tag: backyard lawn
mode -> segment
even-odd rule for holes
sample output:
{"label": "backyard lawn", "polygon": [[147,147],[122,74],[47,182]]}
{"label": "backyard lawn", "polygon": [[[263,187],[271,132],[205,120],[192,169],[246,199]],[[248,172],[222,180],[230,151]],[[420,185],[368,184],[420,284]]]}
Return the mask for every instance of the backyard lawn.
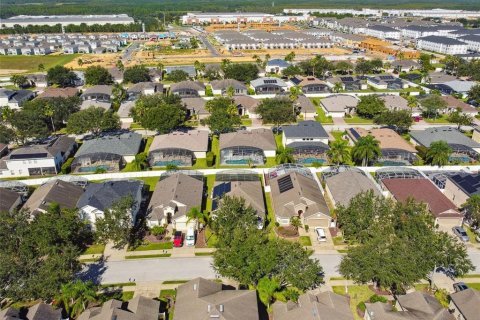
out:
{"label": "backyard lawn", "polygon": [[449,124],[448,117],[446,115],[442,115],[442,116],[435,119],[431,118],[423,118],[424,121],[431,124]]}
{"label": "backyard lawn", "polygon": [[336,141],[337,140],[343,140],[342,138],[344,134],[344,131],[331,131],[330,133]]}
{"label": "backyard lawn", "polygon": [[321,107],[317,107],[316,109],[317,111],[317,115],[316,120],[321,123],[324,124],[333,124],[333,120],[331,116],[326,116],[324,111]]}
{"label": "backyard lawn", "polygon": [[215,175],[206,175],[207,194],[207,198],[205,210],[209,212],[211,211],[212,207],[212,200],[211,196],[215,181]]}
{"label": "backyard lawn", "polygon": [[145,181],[143,182],[147,185],[148,185],[150,193],[151,191],[152,193],[155,189],[156,185],[159,180],[160,177],[158,176],[154,177],[150,177],[134,178],[132,179],[139,180]]}
{"label": "backyard lawn", "polygon": [[339,295],[344,295],[348,294],[350,297],[350,307],[354,316],[354,318],[359,320],[361,319],[357,312],[357,305],[361,302],[367,301],[375,293],[366,285],[353,285],[348,287],[348,293],[345,292],[345,286],[333,286],[332,288],[334,293],[341,294]]}
{"label": "backyard lawn", "polygon": [[79,57],[79,54],[73,54],[67,55],[61,54],[63,55],[56,55],[34,56],[0,56],[0,69],[25,70],[25,72],[37,72],[39,64],[43,64],[45,71],[57,65],[64,65]]}

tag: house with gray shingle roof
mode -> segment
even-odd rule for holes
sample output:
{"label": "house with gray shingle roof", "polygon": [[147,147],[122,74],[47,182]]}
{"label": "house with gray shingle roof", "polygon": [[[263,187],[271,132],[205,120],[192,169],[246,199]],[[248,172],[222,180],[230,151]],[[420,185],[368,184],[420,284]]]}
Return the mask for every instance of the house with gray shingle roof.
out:
{"label": "house with gray shingle roof", "polygon": [[284,126],[282,134],[282,143],[284,146],[293,150],[293,155],[297,163],[310,164],[315,162],[319,163],[323,163],[327,161],[326,153],[329,149],[328,143],[329,135],[318,121],[308,120],[310,121],[302,121],[295,125]]}
{"label": "house with gray shingle roof", "polygon": [[170,93],[178,95],[183,98],[194,97],[204,96],[205,94],[205,86],[202,82],[196,81],[191,81],[187,80],[172,84],[170,87]]}
{"label": "house with gray shingle roof", "polygon": [[171,224],[175,230],[187,231],[189,227],[195,226],[196,221],[188,221],[187,213],[195,207],[201,210],[204,191],[203,177],[190,176],[182,173],[176,173],[167,177],[163,177],[157,183],[149,204],[147,211],[147,226],[152,227],[158,225]]}
{"label": "house with gray shingle roof", "polygon": [[241,82],[234,79],[225,79],[221,80],[214,80],[210,83],[212,87],[213,94],[222,95],[224,95],[228,93],[229,86],[230,87],[232,87],[234,91],[234,95],[246,95],[247,93],[247,86]]}
{"label": "house with gray shingle roof", "polygon": [[256,165],[263,165],[265,162],[267,157],[274,157],[276,153],[276,143],[272,131],[268,129],[254,129],[252,130],[241,130],[234,132],[220,134],[219,142],[220,154],[220,161],[222,165],[237,165],[242,164],[246,165],[250,162]]}
{"label": "house with gray shingle roof", "polygon": [[473,320],[478,319],[478,307],[480,304],[480,291],[470,288],[469,289],[454,293],[450,295],[451,301],[448,309],[453,310],[453,314],[456,319],[469,320]]}
{"label": "house with gray shingle roof", "polygon": [[22,200],[22,198],[20,194],[16,192],[4,188],[0,188],[0,211],[3,212],[3,211],[12,212],[21,204]]}
{"label": "house with gray shingle roof", "polygon": [[217,319],[240,320],[260,320],[257,299],[257,295],[255,290],[229,290],[220,283],[200,278],[199,277],[177,287],[177,292],[173,320],[183,320],[187,319],[192,320]]}
{"label": "house with gray shingle roof", "polygon": [[260,78],[252,80],[250,84],[253,88],[257,94],[276,94],[287,91],[288,87],[287,83],[280,78],[268,77],[263,77],[265,78]]}
{"label": "house with gray shingle roof", "polygon": [[82,194],[77,203],[77,207],[79,211],[80,216],[83,220],[88,221],[93,227],[95,224],[97,219],[104,217],[104,212],[112,207],[117,202],[129,197],[133,200],[133,204],[130,213],[132,217],[132,224],[135,224],[137,215],[143,200],[143,192],[144,182],[140,180],[112,180],[99,183],[91,183],[85,188],[85,192]]}
{"label": "house with gray shingle roof", "polygon": [[326,116],[328,116],[340,118],[354,113],[356,109],[357,105],[359,101],[356,97],[348,95],[334,95],[321,99],[320,104],[322,108],[325,112]]}
{"label": "house with gray shingle roof", "polygon": [[130,300],[126,303],[118,300],[110,300],[105,302],[102,306],[86,309],[76,320],[110,320],[114,319],[123,320],[158,320],[160,315],[160,301],[148,298],[138,295]]}

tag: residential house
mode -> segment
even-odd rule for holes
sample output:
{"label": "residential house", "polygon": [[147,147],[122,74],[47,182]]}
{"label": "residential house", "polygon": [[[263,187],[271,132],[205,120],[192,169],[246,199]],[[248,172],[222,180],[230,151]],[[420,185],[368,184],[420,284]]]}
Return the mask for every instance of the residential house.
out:
{"label": "residential house", "polygon": [[107,171],[118,171],[122,169],[125,163],[133,161],[140,150],[143,143],[143,138],[139,133],[121,131],[116,133],[107,133],[100,136],[84,139],[83,143],[75,155],[75,159],[72,163],[72,172],[94,173],[99,169]]}
{"label": "residential house", "polygon": [[364,319],[367,320],[381,319],[390,320],[398,320],[402,319],[409,320],[454,320],[453,316],[449,313],[449,310],[444,308],[435,297],[426,293],[417,291],[404,295],[398,296],[395,307],[390,303],[374,302],[376,303],[366,303],[366,309]]}
{"label": "residential house", "polygon": [[389,178],[381,181],[383,185],[393,198],[401,202],[405,202],[410,198],[418,202],[424,203],[435,219],[435,223],[439,225],[444,231],[451,231],[451,228],[455,226],[461,226],[463,221],[463,215],[457,210],[457,206],[446,197],[429,179]]}
{"label": "residential house", "polygon": [[330,92],[330,89],[326,82],[317,78],[310,76],[305,77],[301,76],[295,76],[295,77],[290,80],[295,84],[295,85],[300,87],[302,92],[305,94],[311,94],[326,93]]}
{"label": "residential house", "polygon": [[124,76],[124,71],[116,67],[111,67],[113,68],[109,68],[108,71],[112,77],[113,81],[118,84],[120,84],[123,82]]}
{"label": "residential house", "polygon": [[282,59],[273,59],[268,61],[265,68],[265,72],[268,73],[281,74],[286,68],[290,66],[290,63]]}
{"label": "residential house", "polygon": [[233,95],[246,95],[247,93],[247,89],[246,85],[241,82],[234,79],[226,79],[222,80],[214,80],[210,82],[212,89],[214,95],[224,95],[228,94],[229,87],[233,88]]}
{"label": "residential house", "polygon": [[480,291],[470,288],[465,290],[454,293],[450,295],[451,300],[450,301],[449,309],[453,311],[453,316],[458,320],[473,320],[478,319],[478,307],[480,304]]}
{"label": "residential house", "polygon": [[[300,94],[294,102],[294,106],[296,109],[298,114],[303,116],[304,121],[305,120],[314,120],[317,115],[317,108],[313,103],[306,95],[302,94]],[[287,98],[287,93],[285,93],[280,94]]]}
{"label": "residential house", "polygon": [[170,86],[170,93],[178,95],[182,98],[197,97],[206,95],[205,94],[205,86],[202,82],[196,81],[180,81],[182,82],[175,83]]}
{"label": "residential house", "polygon": [[287,91],[288,87],[287,83],[285,83],[281,78],[263,77],[265,78],[260,78],[252,80],[250,84],[253,88],[257,94],[276,94]]}
{"label": "residential house", "polygon": [[364,90],[368,89],[367,80],[366,76],[340,76],[338,77],[331,77],[326,79],[326,83],[330,87],[332,91],[338,92],[337,85],[338,82],[341,89],[347,91],[357,91]]}
{"label": "residential house", "polygon": [[480,195],[480,174],[476,174],[464,172],[459,172],[455,174],[447,177],[444,190],[444,194],[458,207],[462,207],[466,203],[468,199],[474,195]]}
{"label": "residential house", "polygon": [[4,168],[0,164],[0,176],[28,176],[37,175],[56,174],[60,171],[61,166],[74,151],[77,145],[75,139],[64,136],[52,138],[41,144],[29,145],[12,150],[10,154],[1,159],[4,164]]}
{"label": "residential house", "polygon": [[72,87],[68,87],[66,88],[48,88],[42,92],[42,93],[37,96],[37,99],[60,98],[69,98],[73,97],[78,96],[79,92],[78,89]]}
{"label": "residential house", "polygon": [[182,102],[186,108],[187,110],[187,115],[191,118],[195,118],[199,120],[201,119],[205,119],[209,114],[205,107],[206,105],[206,100],[202,98],[198,97],[191,97],[189,98],[182,98]]}
{"label": "residential house", "polygon": [[165,74],[168,76],[172,71],[179,70],[186,72],[190,78],[195,78],[196,76],[196,70],[194,66],[192,65],[188,65],[184,66],[166,66],[164,69]]}
{"label": "residential house", "polygon": [[197,208],[202,211],[202,201],[204,193],[204,189],[203,176],[191,176],[181,173],[175,173],[164,178],[163,175],[156,185],[147,210],[147,225],[150,227],[158,225],[172,224],[174,229],[186,232],[190,226],[196,226],[196,221],[189,221],[187,214],[193,208]]}
{"label": "residential house", "polygon": [[113,86],[107,85],[97,85],[86,89],[81,95],[82,102],[81,109],[82,110],[86,109],[93,106],[96,107],[100,107],[108,111],[111,107],[111,102],[113,98]]}
{"label": "residential house", "polygon": [[19,207],[22,202],[22,198],[20,194],[11,190],[3,188],[0,188],[0,212],[2,212],[6,211],[11,213]]}
{"label": "residential house", "polygon": [[422,131],[420,130],[412,130],[410,133],[410,140],[415,145],[421,145],[428,148],[432,142],[439,141],[446,141],[453,150],[453,153],[450,157],[450,161],[457,161],[468,162],[478,158],[478,154],[480,151],[480,144],[474,141],[463,134],[458,129],[446,126],[441,127],[436,127],[428,128]]}
{"label": "residential house", "polygon": [[336,294],[330,291],[316,293],[318,294],[307,293],[303,294],[299,297],[297,302],[290,301],[286,302],[277,301],[272,306],[272,313],[275,320],[328,320],[332,319],[339,320],[353,320],[354,318],[349,305],[349,299],[345,296]]}
{"label": "residential house", "polygon": [[141,82],[133,85],[127,89],[127,96],[129,100],[133,100],[137,99],[142,95],[152,95],[158,93],[163,93],[163,84],[159,83],[151,82]]}
{"label": "residential house", "polygon": [[359,101],[356,97],[349,95],[334,95],[321,99],[320,104],[326,115],[326,116],[330,116],[334,118],[341,118],[347,115],[350,115],[355,113],[356,108]]}
{"label": "residential house", "polygon": [[255,290],[232,290],[224,286],[220,283],[200,278],[196,278],[178,287],[175,304],[175,312],[173,316],[173,320],[182,320],[186,319],[193,320],[213,319],[250,320],[260,320],[257,299],[257,295]]}
{"label": "residential house", "polygon": [[42,73],[35,73],[37,74],[33,74],[27,75],[27,80],[30,86],[38,88],[46,88],[48,85],[47,77],[46,74]]}
{"label": "residential house", "polygon": [[283,126],[282,143],[285,147],[292,149],[295,160],[295,162],[304,164],[319,163],[325,163],[327,159],[326,153],[329,149],[328,142],[330,137],[321,124],[316,121],[311,120],[300,122],[296,125]]}
{"label": "residential house", "polygon": [[46,304],[42,302],[40,302],[29,308],[26,317],[26,319],[31,320],[61,320],[63,319],[62,314],[62,309],[56,309],[51,305]]}
{"label": "residential house", "polygon": [[431,84],[443,84],[448,82],[453,81],[457,79],[455,76],[446,74],[447,73],[441,72],[430,72],[428,75],[428,82]]}
{"label": "residential house", "polygon": [[411,165],[417,158],[417,150],[410,144],[392,129],[386,128],[374,128],[370,129],[356,128],[350,128],[346,130],[347,133],[347,137],[353,146],[361,137],[373,136],[375,140],[379,141],[379,145],[381,150],[382,155],[376,162],[381,163],[386,166]]}
{"label": "residential house", "polygon": [[258,118],[261,116],[260,115],[256,113],[256,109],[259,104],[260,104],[259,100],[246,95],[237,95],[233,97],[234,103],[236,106],[240,116],[248,116],[251,118]]}
{"label": "residential house", "polygon": [[474,81],[453,80],[443,83],[443,85],[449,88],[450,88],[450,92],[446,91],[445,92],[446,94],[457,93],[463,96],[463,97],[467,97],[468,93],[471,89],[473,87],[478,83]]}
{"label": "residential house", "polygon": [[77,320],[112,320],[116,319],[121,320],[158,320],[160,316],[160,301],[144,297],[139,295],[138,295],[127,302],[125,302],[118,300],[109,300],[104,302],[102,306],[90,308],[81,313]]}
{"label": "residential house", "polygon": [[398,90],[404,89],[409,87],[409,84],[405,81],[392,75],[386,74],[381,74],[383,75],[368,76],[367,79],[367,84],[377,89],[381,89]]}
{"label": "residential house", "polygon": [[473,117],[477,115],[478,114],[478,110],[474,107],[466,103],[465,102],[450,95],[446,96],[441,96],[441,99],[447,103],[447,105],[446,112],[451,113],[457,111],[455,110],[460,110],[461,113],[466,114],[467,114]]}
{"label": "residential house", "polygon": [[254,129],[249,131],[245,130],[220,134],[219,142],[220,156],[220,163],[223,165],[246,165],[250,163],[254,165],[263,165],[265,162],[267,157],[274,157],[276,153],[276,143],[272,131],[268,129]]}
{"label": "residential house", "polygon": [[151,167],[161,167],[171,164],[179,166],[191,166],[199,159],[205,159],[209,143],[209,133],[205,130],[191,130],[186,132],[178,131],[167,134],[155,136],[149,150],[149,162]]}
{"label": "residential house", "polygon": [[0,143],[0,158],[8,154],[9,151],[8,144],[6,144]]}
{"label": "residential house", "polygon": [[446,54],[452,55],[461,54],[466,54],[468,49],[468,45],[464,42],[449,37],[432,35],[417,39],[417,49],[436,52]]}
{"label": "residential house", "polygon": [[291,171],[276,176],[269,179],[268,183],[270,187],[276,222],[284,226],[289,225],[292,218],[296,217],[300,218],[303,224],[306,224],[313,228],[318,226],[328,228],[332,219],[330,215],[329,210],[319,186],[313,177],[305,174],[299,171]]}
{"label": "residential house", "polygon": [[398,73],[405,72],[409,72],[420,68],[420,64],[417,62],[413,60],[396,60],[392,62],[391,63],[392,71],[396,71]]}
{"label": "residential house", "polygon": [[120,106],[117,112],[118,117],[119,116],[122,129],[126,129],[130,128],[131,124],[134,122],[133,117],[131,114],[131,111],[135,105],[136,101],[134,100],[126,100],[121,102]]}
{"label": "residential house", "polygon": [[58,204],[61,208],[72,209],[76,208],[76,204],[84,192],[83,188],[75,184],[58,179],[47,182],[36,189],[24,204],[23,208],[34,214],[42,213],[47,211],[50,205],[54,204]]}
{"label": "residential house", "polygon": [[104,217],[104,212],[110,208],[117,202],[128,197],[134,201],[129,213],[132,218],[132,224],[136,224],[136,219],[143,200],[143,196],[144,182],[140,180],[110,180],[99,183],[91,183],[86,187],[85,191],[77,202],[77,206],[81,218],[90,223],[93,228],[94,228],[97,219]]}
{"label": "residential house", "polygon": [[19,109],[23,103],[34,98],[35,96],[35,92],[28,90],[12,90],[4,89],[0,88],[0,107],[8,106],[12,109]]}
{"label": "residential house", "polygon": [[354,168],[348,169],[344,169],[341,167],[333,168],[322,173],[322,177],[325,184],[324,191],[325,189],[325,195],[329,197],[334,207],[338,207],[339,205],[347,207],[352,199],[360,193],[371,191],[376,196],[381,197],[382,195],[381,191],[374,181],[362,171]]}

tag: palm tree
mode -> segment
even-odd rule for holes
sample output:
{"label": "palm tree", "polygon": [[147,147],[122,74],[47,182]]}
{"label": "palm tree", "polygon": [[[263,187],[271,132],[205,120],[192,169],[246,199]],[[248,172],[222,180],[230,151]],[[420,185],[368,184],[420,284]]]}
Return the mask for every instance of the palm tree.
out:
{"label": "palm tree", "polygon": [[125,68],[123,62],[121,60],[117,60],[116,64],[115,65],[120,71],[124,71]]}
{"label": "palm tree", "polygon": [[259,280],[257,285],[257,289],[260,301],[269,309],[273,298],[275,294],[279,289],[280,291],[281,286],[280,282],[276,278],[272,278],[264,277]]}
{"label": "palm tree", "polygon": [[193,220],[197,221],[200,225],[200,229],[202,229],[205,227],[210,225],[210,217],[209,213],[205,211],[201,211],[198,207],[193,207],[186,213],[187,219],[187,224]]}
{"label": "palm tree", "polygon": [[426,154],[426,159],[428,164],[434,165],[441,166],[445,165],[449,163],[449,158],[453,150],[446,141],[436,141],[431,143],[429,148]]}
{"label": "palm tree", "polygon": [[293,163],[295,160],[293,156],[293,149],[281,146],[277,149],[276,156],[276,160],[277,164]]}
{"label": "palm tree", "polygon": [[230,85],[230,86],[227,87],[226,92],[227,96],[231,98],[232,97],[235,95],[235,91],[234,87]]}
{"label": "palm tree", "polygon": [[147,158],[147,154],[144,152],[137,154],[132,162],[133,169],[134,167],[136,171],[140,171],[147,167],[148,165]]}
{"label": "palm tree", "polygon": [[298,229],[303,227],[301,220],[299,217],[298,217],[295,216],[290,219],[290,225],[295,228],[298,234]]}
{"label": "palm tree", "polygon": [[55,132],[55,127],[53,119],[53,114],[54,116],[55,111],[53,107],[50,103],[47,103],[44,107],[44,114],[45,116],[50,118],[50,120],[52,127],[52,131]]}
{"label": "palm tree", "polygon": [[93,302],[97,300],[97,289],[95,284],[91,281],[85,282],[78,280],[74,282],[70,282],[61,286],[61,293],[59,299],[63,305],[66,311],[71,317],[75,318],[86,309],[88,302]]}
{"label": "palm tree", "polygon": [[333,91],[336,93],[341,92],[339,91],[343,90],[343,84],[341,82],[337,82],[337,84],[336,82],[333,88]]}
{"label": "palm tree", "polygon": [[338,166],[338,165],[346,163],[349,159],[350,158],[350,154],[347,141],[343,140],[336,140],[331,143],[330,148],[327,153],[327,155],[329,158],[330,163],[333,163]]}
{"label": "palm tree", "polygon": [[296,102],[298,98],[301,93],[301,89],[297,86],[292,86],[289,91],[289,96],[290,100],[294,103]]}
{"label": "palm tree", "polygon": [[370,135],[359,138],[352,149],[352,157],[354,161],[358,163],[361,162],[363,166],[368,166],[371,161],[381,156],[380,142]]}

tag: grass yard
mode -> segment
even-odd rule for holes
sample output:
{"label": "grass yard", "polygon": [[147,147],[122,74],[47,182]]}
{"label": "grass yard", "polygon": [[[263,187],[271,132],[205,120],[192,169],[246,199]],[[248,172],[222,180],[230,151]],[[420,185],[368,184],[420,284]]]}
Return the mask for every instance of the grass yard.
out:
{"label": "grass yard", "polygon": [[207,165],[206,159],[196,159],[195,164],[190,168],[195,169],[208,169],[209,167]]}
{"label": "grass yard", "polygon": [[163,250],[172,249],[173,247],[173,243],[171,242],[165,242],[159,243],[147,242],[141,245],[136,248],[128,248],[127,252],[128,251],[140,251],[159,250]]}
{"label": "grass yard", "polygon": [[84,255],[95,254],[101,254],[104,252],[105,246],[106,245],[100,244],[94,244],[90,246],[83,252]]}
{"label": "grass yard", "polygon": [[339,295],[344,295],[348,294],[350,297],[350,307],[355,319],[361,320],[357,313],[356,308],[357,310],[357,305],[361,302],[367,301],[375,293],[366,285],[353,285],[348,287],[348,293],[345,292],[345,286],[333,286],[332,288],[334,293],[341,294]]}
{"label": "grass yard", "polygon": [[162,284],[182,284],[187,282],[190,280],[166,280],[168,281],[163,281]]}
{"label": "grass yard", "polygon": [[312,246],[312,244],[311,240],[309,236],[301,236],[300,235],[299,240],[300,245],[305,246]]}
{"label": "grass yard", "polygon": [[176,290],[170,289],[165,289],[160,291],[159,298],[162,302],[168,303],[168,300],[171,300],[170,304],[170,308],[167,309],[167,319],[169,320],[173,320],[174,310],[174,306],[173,301],[175,301],[176,297]]}
{"label": "grass yard", "polygon": [[277,147],[277,149],[282,146],[283,146],[282,139],[282,134],[274,134],[275,140]]}
{"label": "grass yard", "polygon": [[154,137],[149,137],[146,139],[144,151],[147,155],[148,154],[150,147],[154,139]]}
{"label": "grass yard", "polygon": [[470,228],[466,227],[467,228],[464,228],[468,236],[471,243],[477,243],[476,239],[476,235],[475,234]]}
{"label": "grass yard", "polygon": [[195,256],[212,256],[213,254],[213,252],[197,252],[196,251]]}
{"label": "grass yard", "polygon": [[343,140],[342,138],[344,134],[344,131],[331,131],[330,133],[336,141],[337,140]]}
{"label": "grass yard", "polygon": [[130,300],[134,297],[134,293],[133,291],[130,291],[126,292],[122,292],[122,296],[121,299],[122,301],[126,301]]}
{"label": "grass yard", "polygon": [[155,177],[150,177],[134,178],[131,179],[140,180],[144,181],[145,184],[148,185],[150,193],[151,191],[152,193],[155,189],[157,182],[158,182],[160,177],[159,176]]}
{"label": "grass yard", "polygon": [[133,122],[132,124],[131,122],[130,129],[135,130],[143,130],[144,128],[138,123]]}
{"label": "grass yard", "polygon": [[466,282],[466,283],[468,287],[473,289],[478,290],[480,291],[480,283],[470,283]]}
{"label": "grass yard", "polygon": [[45,71],[57,65],[64,65],[72,61],[80,56],[79,54],[73,54],[67,55],[61,54],[63,55],[56,55],[34,56],[0,56],[0,69],[17,70],[25,70],[25,72],[38,72],[38,65],[43,64]]}
{"label": "grass yard", "polygon": [[212,137],[211,146],[211,151],[215,156],[215,167],[217,167],[217,169],[220,165],[220,161],[219,142],[219,137],[215,135]]}
{"label": "grass yard", "polygon": [[134,286],[137,284],[134,282],[124,282],[126,283],[121,283],[105,284],[100,286],[100,288],[112,288],[119,287],[130,286]]}
{"label": "grass yard", "polygon": [[333,124],[333,120],[331,116],[326,116],[324,111],[321,107],[317,107],[316,109],[317,111],[317,115],[316,120],[321,123],[324,124]]}
{"label": "grass yard", "polygon": [[170,254],[156,254],[152,255],[142,255],[130,256],[126,256],[125,259],[131,259],[129,260],[138,259],[143,259],[156,258],[160,258],[169,257],[172,255]]}
{"label": "grass yard", "polygon": [[206,205],[205,210],[209,212],[211,211],[212,207],[212,200],[211,196],[215,181],[215,175],[206,175],[207,194]]}
{"label": "grass yard", "polygon": [[346,243],[345,244],[344,240],[342,236],[337,236],[332,238],[334,245],[345,245]]}
{"label": "grass yard", "polygon": [[431,124],[449,124],[448,117],[446,115],[442,115],[442,116],[435,119],[429,118],[423,118],[424,121]]}
{"label": "grass yard", "polygon": [[242,126],[252,126],[252,119],[241,119]]}
{"label": "grass yard", "polygon": [[351,118],[345,117],[344,120],[347,124],[373,124],[373,120],[371,119],[367,119],[360,117],[356,115],[354,115],[350,117]]}
{"label": "grass yard", "polygon": [[342,277],[330,277],[329,280],[331,281],[335,281],[346,280],[346,278]]}
{"label": "grass yard", "polygon": [[130,162],[129,164],[128,162],[125,166],[121,171],[122,172],[132,172],[141,171],[139,170],[138,169],[134,163],[135,162]]}
{"label": "grass yard", "polygon": [[213,233],[211,229],[207,227],[205,230],[205,238],[207,242],[208,248],[212,248],[216,247],[218,240],[217,236]]}

